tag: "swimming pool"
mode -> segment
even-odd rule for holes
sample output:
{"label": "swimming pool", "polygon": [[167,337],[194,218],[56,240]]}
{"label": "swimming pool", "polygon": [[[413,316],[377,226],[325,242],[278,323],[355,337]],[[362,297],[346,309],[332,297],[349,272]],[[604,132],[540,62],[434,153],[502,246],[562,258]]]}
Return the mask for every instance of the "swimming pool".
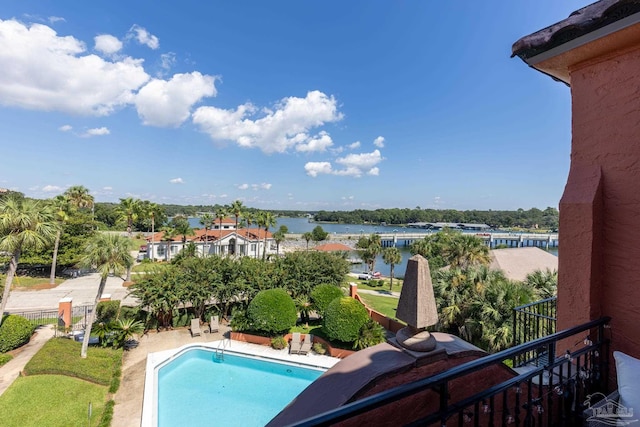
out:
{"label": "swimming pool", "polygon": [[[276,415],[301,392],[335,362],[323,360],[319,367],[290,360],[276,360],[263,354],[266,350],[258,348],[256,354],[247,354],[246,343],[240,350],[245,352],[232,351],[225,350],[223,358],[217,357],[216,348],[195,345],[182,348],[168,356],[148,358],[147,380],[152,372],[153,384],[146,382],[142,425],[163,427],[182,426],[263,426]],[[147,413],[150,405],[149,399],[154,400],[152,417]],[[304,356],[288,356],[284,358],[305,360]],[[153,393],[148,393],[148,386],[154,387]],[[150,359],[157,359],[151,362],[153,369],[149,371]]]}

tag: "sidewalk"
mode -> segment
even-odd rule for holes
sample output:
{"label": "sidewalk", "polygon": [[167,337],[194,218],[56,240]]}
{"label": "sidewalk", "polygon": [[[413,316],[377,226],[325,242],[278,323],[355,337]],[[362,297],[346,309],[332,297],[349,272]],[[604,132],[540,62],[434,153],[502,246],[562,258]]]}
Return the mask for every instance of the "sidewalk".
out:
{"label": "sidewalk", "polygon": [[49,325],[37,328],[29,343],[18,349],[14,355],[13,359],[6,364],[0,367],[0,395],[2,395],[5,391],[21,373],[25,366],[33,356],[33,355],[39,351],[46,342],[54,336],[54,329],[52,325]]}

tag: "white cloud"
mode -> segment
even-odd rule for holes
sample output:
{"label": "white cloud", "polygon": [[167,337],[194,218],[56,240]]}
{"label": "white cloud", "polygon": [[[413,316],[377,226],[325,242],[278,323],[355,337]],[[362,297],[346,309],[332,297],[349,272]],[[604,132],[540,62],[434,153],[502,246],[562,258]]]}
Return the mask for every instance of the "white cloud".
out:
{"label": "white cloud", "polygon": [[308,139],[301,143],[295,146],[295,150],[302,152],[317,152],[326,151],[327,148],[333,145],[332,139],[328,133],[322,130],[319,134],[312,138]]}
{"label": "white cloud", "polygon": [[379,169],[376,165],[383,160],[380,151],[376,149],[372,153],[350,154],[341,158],[336,159],[336,163],[342,165],[343,169],[334,169],[330,162],[308,162],[305,166],[306,173],[310,176],[315,177],[321,174],[328,174],[346,176],[360,177],[364,174],[375,176],[379,175]]}
{"label": "white cloud", "polygon": [[243,147],[252,148],[260,148],[264,153],[284,152],[299,145],[310,149],[309,145],[313,140],[316,147],[326,147],[327,140],[321,141],[323,135],[309,136],[308,131],[327,123],[339,121],[343,116],[337,109],[337,102],[332,96],[328,96],[319,91],[309,91],[305,98],[293,97],[285,98],[274,105],[274,109],[262,109],[260,118],[251,118],[259,112],[256,107],[249,103],[238,106],[235,110],[227,110],[209,106],[198,108],[193,115],[193,122],[214,140],[230,140]]}
{"label": "white cloud", "polygon": [[142,67],[142,60],[126,57],[114,62],[106,61],[95,54],[87,54],[85,44],[71,36],[60,36],[50,27],[37,23],[26,25],[15,20],[0,20],[0,100],[1,104],[36,110],[55,111],[78,114],[106,115],[121,107],[131,103],[135,91],[148,81],[149,77]]}
{"label": "white cloud", "polygon": [[112,55],[120,51],[123,47],[123,43],[119,39],[114,36],[108,34],[98,35],[99,36],[94,37],[95,45],[95,50],[103,53],[107,55]]}
{"label": "white cloud", "polygon": [[173,184],[183,184],[185,183],[183,179],[179,177],[177,178],[171,179],[169,182]]}
{"label": "white cloud", "polygon": [[105,191],[111,191],[114,189],[110,186],[106,186],[102,188],[104,192]]}
{"label": "white cloud", "polygon": [[374,145],[379,148],[383,148],[384,146],[384,144],[385,138],[381,136],[378,136],[373,142]]}
{"label": "white cloud", "polygon": [[360,141],[355,141],[355,142],[349,145],[348,146],[349,149],[356,149],[360,147],[361,145]]}
{"label": "white cloud", "polygon": [[55,192],[60,192],[64,190],[64,188],[59,186],[51,185],[47,185],[42,188],[43,193],[44,192],[50,193]]}
{"label": "white cloud", "polygon": [[170,70],[172,68],[176,61],[176,57],[175,53],[171,52],[167,52],[169,53],[161,54],[160,58],[161,62],[161,68],[166,71]]}
{"label": "white cloud", "polygon": [[53,23],[60,22],[66,22],[66,19],[62,17],[52,16],[51,16],[47,18],[48,21],[53,24]]}
{"label": "white cloud", "polygon": [[252,184],[252,188],[254,191],[261,190],[269,190],[272,186],[272,184],[268,183],[262,183],[260,184]]}
{"label": "white cloud", "polygon": [[318,174],[329,174],[333,173],[331,163],[327,162],[309,162],[305,164],[305,170],[308,175],[314,177],[318,176]]}
{"label": "white cloud", "polygon": [[129,36],[134,38],[141,44],[145,45],[150,48],[154,50],[159,48],[159,39],[155,36],[151,34],[144,28],[137,25],[133,25],[129,31]]}
{"label": "white cloud", "polygon": [[110,133],[109,129],[105,127],[101,127],[99,128],[95,128],[89,129],[82,135],[81,136],[85,137],[100,136],[109,135]]}
{"label": "white cloud", "polygon": [[340,199],[345,200],[354,200],[355,197],[352,195],[350,196],[344,196]]}
{"label": "white cloud", "polygon": [[238,185],[238,189],[243,190],[245,190],[249,188],[249,184],[245,183]]}
{"label": "white cloud", "polygon": [[189,118],[191,107],[205,97],[215,96],[217,92],[215,86],[215,76],[202,75],[199,71],[186,74],[176,74],[169,80],[153,79],[141,89],[135,99],[135,103],[139,115],[143,120],[144,124],[165,127],[171,126],[176,127]]}
{"label": "white cloud", "polygon": [[71,125],[64,125],[60,127],[59,126],[58,130],[63,132],[67,132],[72,130],[73,129]]}

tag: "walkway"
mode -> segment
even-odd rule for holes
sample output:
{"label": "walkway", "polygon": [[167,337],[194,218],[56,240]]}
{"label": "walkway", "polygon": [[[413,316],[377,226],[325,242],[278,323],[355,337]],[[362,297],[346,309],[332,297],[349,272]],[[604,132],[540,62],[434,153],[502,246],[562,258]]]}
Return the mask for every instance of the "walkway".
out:
{"label": "walkway", "polygon": [[39,327],[31,338],[29,343],[9,353],[14,355],[12,360],[0,367],[0,395],[2,395],[5,391],[20,375],[26,365],[36,352],[37,353],[48,340],[54,336],[54,329],[52,325]]}

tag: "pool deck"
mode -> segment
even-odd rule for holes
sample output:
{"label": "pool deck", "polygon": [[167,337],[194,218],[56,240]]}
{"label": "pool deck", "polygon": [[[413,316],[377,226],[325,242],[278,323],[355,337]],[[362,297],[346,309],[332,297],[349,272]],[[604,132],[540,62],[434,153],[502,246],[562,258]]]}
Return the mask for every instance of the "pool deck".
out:
{"label": "pool deck", "polygon": [[[140,337],[138,346],[124,353],[122,371],[122,382],[114,397],[115,403],[112,425],[120,427],[138,427],[142,426],[143,399],[145,392],[145,377],[148,357],[158,362],[164,360],[172,354],[180,347],[193,344],[201,344],[216,347],[216,341],[223,340],[228,334],[229,328],[225,325],[220,325],[220,331],[216,333],[204,333],[193,338],[187,328],[156,333],[150,332]],[[296,363],[301,363],[325,368],[329,368],[340,360],[331,357],[312,354],[306,355],[289,355],[287,349],[277,350],[267,347],[235,341],[229,341],[226,346],[227,350],[234,351]]]}

